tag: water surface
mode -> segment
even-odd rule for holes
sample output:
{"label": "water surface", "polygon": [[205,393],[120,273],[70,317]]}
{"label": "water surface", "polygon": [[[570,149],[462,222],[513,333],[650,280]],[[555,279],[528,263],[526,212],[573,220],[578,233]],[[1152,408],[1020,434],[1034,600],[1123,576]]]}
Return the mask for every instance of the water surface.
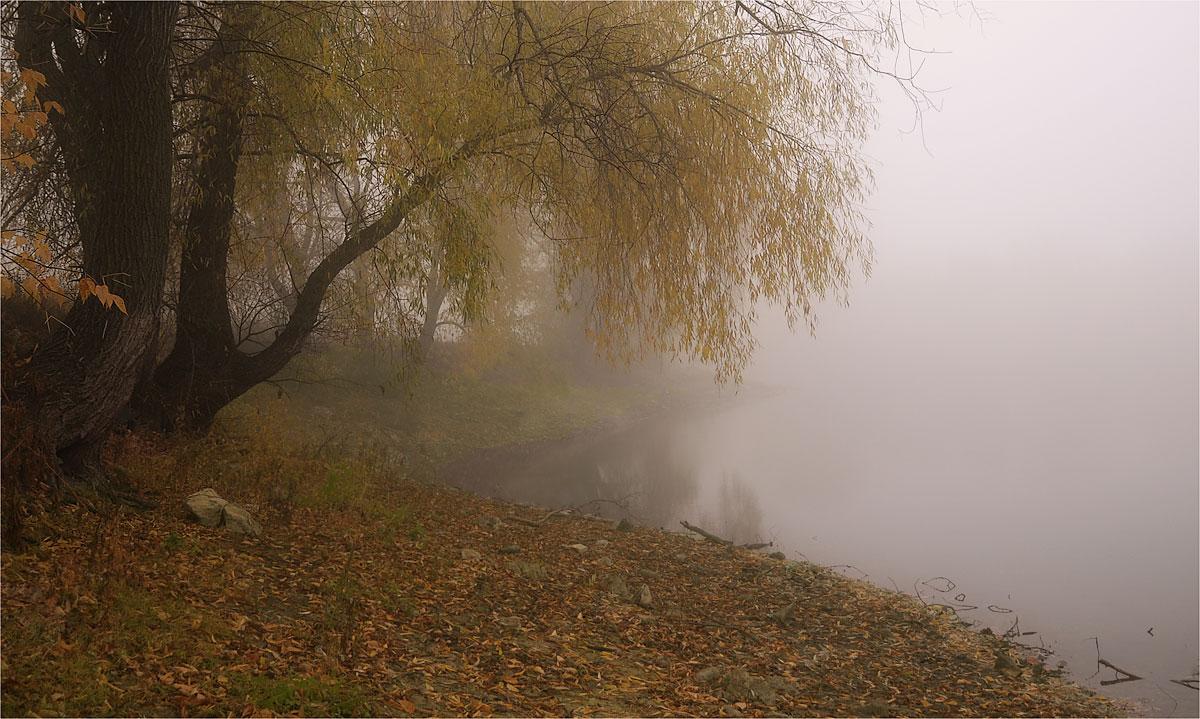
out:
{"label": "water surface", "polygon": [[[1123,447],[1111,432],[1103,445],[1089,445],[1085,433],[1010,438],[980,430],[978,442],[938,442],[938,426],[955,418],[922,416],[905,436],[903,417],[874,418],[875,406],[841,403],[834,409],[798,388],[701,412],[682,412],[615,431],[553,445],[456,473],[460,485],[498,497],[556,507],[581,505],[609,516],[631,515],[642,523],[678,530],[683,519],[739,542],[772,541],[785,552],[937,602],[959,606],[962,618],[996,630],[1028,632],[1019,641],[1054,652],[1047,664],[1065,661],[1074,679],[1099,689],[1100,680],[1117,678],[1110,669],[1095,675],[1097,640],[1102,658],[1146,679],[1103,688],[1111,695],[1137,700],[1153,715],[1197,716],[1197,692],[1169,682],[1196,678],[1198,621],[1197,522],[1195,498],[1179,491],[1180,477],[1167,466],[1139,461],[1137,447]],[[887,434],[870,430],[880,420],[892,428]]]}

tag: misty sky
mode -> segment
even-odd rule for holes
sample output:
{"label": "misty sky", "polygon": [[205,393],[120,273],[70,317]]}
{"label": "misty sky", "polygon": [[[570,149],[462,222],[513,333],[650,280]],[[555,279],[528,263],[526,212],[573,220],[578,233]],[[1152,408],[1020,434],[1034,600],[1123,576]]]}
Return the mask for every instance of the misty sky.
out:
{"label": "misty sky", "polygon": [[877,172],[877,189],[868,206],[877,258],[873,276],[853,289],[850,307],[824,306],[816,338],[785,335],[776,316],[763,318],[761,351],[750,377],[818,389],[829,404],[859,403],[874,410],[863,432],[904,445],[912,432],[944,431],[942,442],[1003,431],[1009,438],[999,449],[990,443],[981,460],[1005,463],[1007,452],[1059,461],[1064,443],[1085,452],[1117,437],[1127,453],[1093,452],[1099,470],[1119,464],[1130,482],[1147,469],[1176,476],[1178,496],[1196,514],[1198,360],[1197,255],[1200,210],[1197,3],[984,3],[984,24],[970,17],[928,18],[924,28],[909,26],[913,44],[951,52],[930,58],[919,79],[927,88],[947,88],[936,96],[943,109],[924,115],[924,133],[909,133],[913,109],[900,94],[885,87],[879,131],[868,149]]}
{"label": "misty sky", "polygon": [[[762,347],[746,379],[795,387],[796,414],[747,431],[747,463],[761,456],[764,433],[783,433],[802,456],[773,471],[789,486],[763,491],[765,507],[795,506],[799,535],[841,533],[800,547],[832,561],[871,562],[879,570],[958,571],[979,590],[992,575],[996,591],[1017,592],[1026,620],[1057,631],[1065,656],[1080,664],[1091,658],[1080,638],[1100,634],[1111,652],[1163,676],[1127,690],[1142,697],[1194,666],[1196,647],[1200,425],[1200,322],[1198,276],[1200,226],[1200,3],[979,3],[985,23],[966,16],[928,19],[924,28],[910,26],[910,41],[950,53],[930,57],[919,79],[926,88],[940,88],[941,111],[924,114],[924,133],[912,133],[912,105],[886,85],[878,132],[869,146],[878,184],[867,208],[876,255],[873,275],[852,290],[849,307],[823,305],[816,337],[787,334],[778,312],[765,312],[758,332]],[[1195,693],[1186,690],[1153,711],[1183,715],[1195,711]],[[1171,627],[1169,640],[1146,634],[1154,623]],[[922,525],[944,522],[945,534],[922,534]]]}

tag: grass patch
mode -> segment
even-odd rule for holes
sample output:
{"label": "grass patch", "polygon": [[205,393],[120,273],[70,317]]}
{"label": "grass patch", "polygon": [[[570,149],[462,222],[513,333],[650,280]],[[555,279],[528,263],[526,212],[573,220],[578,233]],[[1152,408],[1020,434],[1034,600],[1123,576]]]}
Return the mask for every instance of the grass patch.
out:
{"label": "grass patch", "polygon": [[377,712],[366,691],[354,685],[339,679],[296,676],[275,677],[244,673],[230,675],[230,695],[258,707],[280,714],[298,713],[306,716],[330,716],[337,717],[370,716]]}

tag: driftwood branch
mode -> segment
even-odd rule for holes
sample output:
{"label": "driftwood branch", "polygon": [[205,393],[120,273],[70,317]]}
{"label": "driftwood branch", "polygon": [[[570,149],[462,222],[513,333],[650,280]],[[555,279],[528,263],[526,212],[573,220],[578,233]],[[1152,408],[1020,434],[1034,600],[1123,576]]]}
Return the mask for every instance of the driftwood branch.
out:
{"label": "driftwood branch", "polygon": [[723,538],[704,529],[691,524],[686,521],[680,521],[680,524],[687,530],[696,533],[708,541],[724,546],[735,547],[752,550],[756,550],[773,546],[773,541],[765,542],[758,542],[736,545],[733,541]]}
{"label": "driftwood branch", "polygon": [[535,527],[540,527],[544,525],[546,521],[556,516],[568,514],[574,511],[573,508],[563,508],[565,509],[554,510],[536,520],[531,520],[513,515],[509,515],[508,519],[515,522],[528,526]]}
{"label": "driftwood branch", "polygon": [[742,548],[750,550],[755,550],[762,549],[773,546],[773,541],[767,542],[748,543],[739,546]]}
{"label": "driftwood branch", "polygon": [[1100,682],[1101,686],[1108,686],[1125,682],[1142,680],[1142,677],[1122,669],[1103,659],[1097,659],[1098,663],[1114,671],[1123,676],[1116,679],[1108,680],[1103,680]]}
{"label": "driftwood branch", "polygon": [[1099,642],[1098,637],[1091,637],[1095,645],[1097,666],[1096,671],[1089,678],[1093,677],[1100,673],[1102,667],[1106,667],[1123,676],[1110,680],[1101,680],[1100,686],[1109,686],[1126,682],[1142,680],[1143,678],[1120,668],[1101,657]]}
{"label": "driftwood branch", "polygon": [[732,541],[721,537],[689,523],[681,519],[680,524],[687,530],[695,533],[709,541],[724,546],[734,546]]}

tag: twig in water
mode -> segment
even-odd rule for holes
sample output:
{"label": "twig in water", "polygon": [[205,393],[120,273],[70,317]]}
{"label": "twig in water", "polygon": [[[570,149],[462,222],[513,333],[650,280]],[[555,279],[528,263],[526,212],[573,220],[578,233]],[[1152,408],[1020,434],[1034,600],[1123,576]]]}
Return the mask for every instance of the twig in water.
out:
{"label": "twig in water", "polygon": [[1122,669],[1103,659],[1098,659],[1098,663],[1124,676],[1109,680],[1103,680],[1100,682],[1101,686],[1108,686],[1125,682],[1142,680],[1144,678]]}
{"label": "twig in water", "polygon": [[725,539],[694,525],[691,524],[684,520],[680,520],[680,524],[687,530],[698,534],[708,541],[724,546],[733,546],[732,540]]}
{"label": "twig in water", "polygon": [[[920,583],[936,591],[944,593],[954,590],[957,586],[957,584],[947,577],[941,575],[920,581]],[[942,579],[946,584],[946,588],[942,589],[931,583]]]}

